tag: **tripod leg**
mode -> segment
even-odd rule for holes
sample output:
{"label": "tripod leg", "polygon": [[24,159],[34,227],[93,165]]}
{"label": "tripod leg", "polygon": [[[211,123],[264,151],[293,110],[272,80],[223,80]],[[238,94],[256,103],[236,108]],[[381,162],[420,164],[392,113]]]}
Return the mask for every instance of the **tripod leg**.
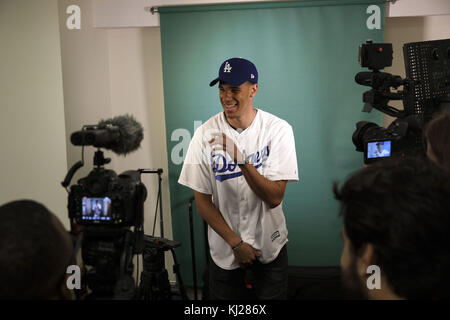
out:
{"label": "tripod leg", "polygon": [[189,203],[189,214],[190,234],[191,247],[192,263],[193,272],[194,292],[194,299],[198,301],[198,297],[197,290],[198,292],[197,285],[197,276],[196,261],[195,244],[193,224],[193,222],[192,201],[195,199],[191,197],[191,201]]}
{"label": "tripod leg", "polygon": [[175,253],[173,249],[169,249],[171,250],[174,261],[174,271],[176,274],[179,285],[180,292],[182,296],[183,300],[189,300],[185,289],[180,271],[178,262],[177,261]]}

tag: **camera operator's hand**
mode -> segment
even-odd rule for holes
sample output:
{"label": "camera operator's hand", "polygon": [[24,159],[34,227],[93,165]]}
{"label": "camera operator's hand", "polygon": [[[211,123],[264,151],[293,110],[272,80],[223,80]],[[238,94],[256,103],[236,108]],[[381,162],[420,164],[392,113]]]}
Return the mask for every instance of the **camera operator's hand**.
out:
{"label": "camera operator's hand", "polygon": [[242,268],[246,267],[252,264],[257,258],[261,256],[261,253],[253,248],[252,246],[247,243],[243,242],[240,246],[233,250],[235,257]]}

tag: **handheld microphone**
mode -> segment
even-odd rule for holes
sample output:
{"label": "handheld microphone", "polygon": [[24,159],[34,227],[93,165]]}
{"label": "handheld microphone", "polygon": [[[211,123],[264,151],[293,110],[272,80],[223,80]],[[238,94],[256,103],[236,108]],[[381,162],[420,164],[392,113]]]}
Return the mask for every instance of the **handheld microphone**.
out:
{"label": "handheld microphone", "polygon": [[84,126],[82,130],[72,133],[71,138],[71,143],[76,146],[84,146],[91,145],[95,147],[108,149],[120,155],[125,155],[138,149],[143,138],[143,126],[131,115],[123,115],[100,121],[97,125],[92,125]]}

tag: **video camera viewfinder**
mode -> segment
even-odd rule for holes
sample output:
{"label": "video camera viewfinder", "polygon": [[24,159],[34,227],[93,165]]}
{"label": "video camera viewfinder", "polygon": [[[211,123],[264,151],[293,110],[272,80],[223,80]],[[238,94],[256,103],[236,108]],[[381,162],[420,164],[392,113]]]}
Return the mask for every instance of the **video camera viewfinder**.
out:
{"label": "video camera viewfinder", "polygon": [[81,220],[101,221],[102,220],[111,221],[111,199],[108,197],[99,198],[91,197],[82,197],[82,211]]}
{"label": "video camera viewfinder", "polygon": [[370,140],[365,142],[364,154],[365,156],[364,163],[369,164],[374,162],[382,158],[388,158],[392,157],[393,153],[392,146],[394,142],[390,139],[382,139],[380,140],[374,140],[370,141]]}
{"label": "video camera viewfinder", "polygon": [[392,44],[388,43],[374,43],[373,44],[371,40],[367,40],[366,43],[360,45],[359,50],[359,63],[361,67],[366,67],[373,70],[378,70],[383,69],[392,65],[393,55],[393,51]]}

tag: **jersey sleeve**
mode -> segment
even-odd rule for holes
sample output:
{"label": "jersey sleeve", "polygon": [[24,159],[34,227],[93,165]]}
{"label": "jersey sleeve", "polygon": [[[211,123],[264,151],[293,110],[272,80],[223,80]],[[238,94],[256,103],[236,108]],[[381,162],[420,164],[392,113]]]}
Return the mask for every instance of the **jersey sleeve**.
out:
{"label": "jersey sleeve", "polygon": [[273,138],[270,145],[269,155],[266,164],[265,177],[270,180],[275,181],[280,180],[299,181],[297,160],[294,135],[292,128],[287,122],[285,122],[280,128],[276,130],[276,133]]}
{"label": "jersey sleeve", "polygon": [[212,194],[211,170],[210,161],[210,151],[209,147],[205,142],[203,138],[203,131],[201,126],[196,131],[189,145],[188,149],[178,181],[181,184],[201,193],[208,194]]}

